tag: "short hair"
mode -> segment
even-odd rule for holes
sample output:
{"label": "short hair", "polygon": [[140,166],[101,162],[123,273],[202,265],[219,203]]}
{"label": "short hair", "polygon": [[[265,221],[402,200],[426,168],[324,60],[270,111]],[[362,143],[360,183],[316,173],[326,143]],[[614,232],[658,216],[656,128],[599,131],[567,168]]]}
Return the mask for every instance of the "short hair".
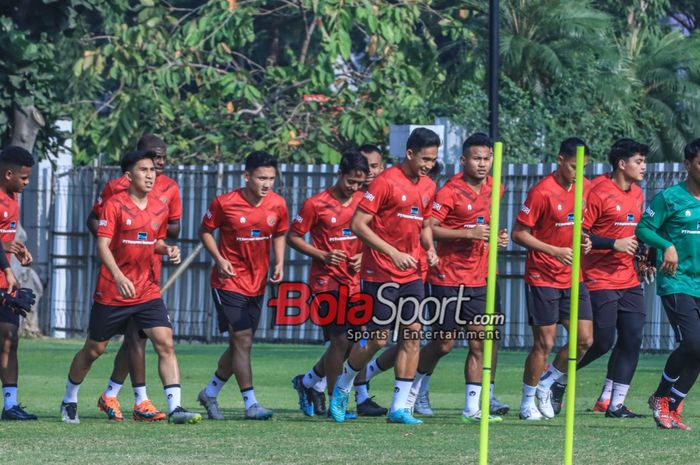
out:
{"label": "short hair", "polygon": [[369,165],[366,157],[356,150],[348,150],[343,153],[339,165],[340,174],[347,174],[357,170],[369,175]]}
{"label": "short hair", "polygon": [[153,160],[156,156],[155,152],[151,150],[137,150],[139,151],[129,152],[124,154],[120,162],[121,169],[123,173],[129,171],[140,161],[144,159],[149,159]]}
{"label": "short hair", "polygon": [[582,139],[575,137],[570,137],[561,142],[559,152],[561,154],[568,158],[576,155],[576,150],[577,146],[583,146],[585,155],[590,155],[590,149]]}
{"label": "short hair", "polygon": [[646,157],[649,151],[649,146],[638,142],[629,138],[623,138],[614,142],[608,154],[608,160],[614,170],[618,169],[619,161],[623,160],[626,161],[635,154],[639,154]]}
{"label": "short hair", "polygon": [[12,167],[32,167],[35,163],[34,159],[31,153],[22,147],[16,146],[8,146],[0,152],[0,164],[3,168]]}
{"label": "short hair", "polygon": [[381,155],[382,154],[381,150],[377,145],[371,144],[364,144],[359,147],[359,152],[366,154],[373,153],[371,152],[376,152],[380,154]]}
{"label": "short hair", "polygon": [[406,150],[410,150],[416,153],[425,148],[432,147],[440,147],[441,143],[440,138],[437,133],[429,129],[420,127],[413,130],[409,136],[406,145]]}
{"label": "short hair", "polygon": [[684,159],[688,161],[692,161],[700,152],[700,138],[699,138],[692,141],[685,146],[684,151]]}
{"label": "short hair", "polygon": [[479,147],[486,147],[493,148],[493,142],[491,138],[485,133],[478,132],[471,135],[464,141],[462,149],[462,153],[463,155],[467,154],[469,149],[474,146]]}
{"label": "short hair", "polygon": [[252,173],[256,169],[260,167],[270,167],[277,168],[277,162],[276,158],[267,152],[263,151],[255,151],[248,155],[245,161],[245,171]]}
{"label": "short hair", "polygon": [[150,133],[145,133],[139,140],[137,144],[137,150],[141,151],[148,150],[152,150],[157,148],[161,148],[165,149],[166,145],[162,138],[154,134]]}

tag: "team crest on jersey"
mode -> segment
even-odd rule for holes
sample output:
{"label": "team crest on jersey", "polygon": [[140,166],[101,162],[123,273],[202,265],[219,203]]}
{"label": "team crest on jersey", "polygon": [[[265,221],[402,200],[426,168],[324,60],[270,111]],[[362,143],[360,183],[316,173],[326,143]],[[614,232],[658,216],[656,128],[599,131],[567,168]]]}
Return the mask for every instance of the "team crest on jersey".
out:
{"label": "team crest on jersey", "polygon": [[525,205],[523,205],[520,211],[527,215],[531,212],[530,208]]}
{"label": "team crest on jersey", "polygon": [[271,215],[267,217],[267,223],[269,226],[273,226],[276,224],[277,218],[273,215]]}
{"label": "team crest on jersey", "polygon": [[160,201],[164,204],[168,204],[169,202],[169,201],[168,197],[162,196],[164,197],[160,197]]}
{"label": "team crest on jersey", "polygon": [[368,191],[369,192],[365,192],[364,197],[366,199],[371,202],[372,202],[375,200],[375,196]]}
{"label": "team crest on jersey", "polygon": [[258,229],[252,229],[251,232],[251,237],[256,238],[258,238],[262,235],[260,230]]}
{"label": "team crest on jersey", "polygon": [[127,226],[130,226],[132,224],[132,220],[129,218],[127,218],[125,223],[126,223]]}
{"label": "team crest on jersey", "polygon": [[432,209],[436,211],[441,211],[439,210],[443,207],[437,202],[433,202]]}
{"label": "team crest on jersey", "polygon": [[299,216],[301,215],[296,215],[294,219],[295,222],[298,223],[303,223],[303,217]]}
{"label": "team crest on jersey", "polygon": [[137,235],[137,240],[142,241],[146,241],[148,240],[148,236],[147,232],[138,232]]}
{"label": "team crest on jersey", "polygon": [[574,221],[574,213],[569,213],[567,216],[567,221]]}
{"label": "team crest on jersey", "polygon": [[485,218],[482,216],[478,216],[476,220],[476,224],[485,224]]}
{"label": "team crest on jersey", "polygon": [[160,228],[160,223],[158,222],[152,222],[152,227],[154,230],[158,230],[159,226]]}
{"label": "team crest on jersey", "polygon": [[427,207],[427,206],[429,202],[429,198],[426,196],[424,196],[422,200],[423,202],[423,206],[424,208]]}
{"label": "team crest on jersey", "polygon": [[419,214],[419,208],[414,206],[412,206],[410,212],[411,215],[415,215],[414,216]]}
{"label": "team crest on jersey", "polygon": [[98,226],[101,227],[107,227],[108,223],[108,221],[103,219],[101,220],[99,220],[99,222]]}
{"label": "team crest on jersey", "polygon": [[627,221],[629,222],[633,222],[634,220],[634,214],[630,213],[628,213],[627,216]]}
{"label": "team crest on jersey", "polygon": [[212,219],[213,215],[210,210],[207,210],[206,212],[206,216],[208,219]]}

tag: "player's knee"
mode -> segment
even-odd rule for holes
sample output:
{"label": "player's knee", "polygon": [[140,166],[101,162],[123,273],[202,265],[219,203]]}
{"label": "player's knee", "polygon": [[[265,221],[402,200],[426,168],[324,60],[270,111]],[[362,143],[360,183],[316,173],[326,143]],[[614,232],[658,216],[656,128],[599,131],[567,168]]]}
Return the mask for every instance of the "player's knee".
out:
{"label": "player's knee", "polygon": [[444,340],[439,342],[438,347],[441,356],[443,356],[451,352],[451,351],[454,346],[454,340]]}
{"label": "player's knee", "polygon": [[543,337],[535,340],[533,345],[532,352],[536,354],[542,354],[546,355],[550,354],[553,349],[554,345],[554,338]]}
{"label": "player's knee", "polygon": [[697,360],[700,360],[700,336],[693,336],[683,339],[682,345],[684,345],[686,353]]}
{"label": "player's knee", "polygon": [[83,353],[86,359],[91,363],[93,362],[103,354],[106,348],[105,346],[101,345],[90,345],[83,348]]}
{"label": "player's knee", "polygon": [[[587,351],[592,347],[593,343],[593,338],[591,334],[585,334],[580,337],[579,336],[578,345],[578,350],[583,352]],[[604,351],[606,352],[611,349],[608,347],[609,348]]]}
{"label": "player's knee", "polygon": [[146,339],[140,339],[140,337],[137,341],[133,341],[128,347],[129,354],[133,356],[138,356],[140,357],[145,355],[146,347]]}

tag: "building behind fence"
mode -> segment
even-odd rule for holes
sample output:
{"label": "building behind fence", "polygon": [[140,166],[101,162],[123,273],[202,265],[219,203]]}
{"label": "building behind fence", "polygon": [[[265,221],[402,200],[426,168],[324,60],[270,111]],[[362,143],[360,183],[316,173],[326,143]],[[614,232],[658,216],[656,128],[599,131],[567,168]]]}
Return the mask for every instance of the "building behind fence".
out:
{"label": "building behind fence", "polygon": [[[87,328],[92,297],[99,266],[95,251],[95,241],[84,226],[93,203],[107,181],[120,175],[118,167],[71,167],[60,162],[57,169],[48,169],[45,161],[36,171],[31,186],[24,195],[22,219],[29,236],[29,246],[37,259],[35,266],[47,288],[39,310],[41,330],[52,337],[84,337]],[[205,342],[220,341],[209,284],[212,261],[203,249],[186,271],[164,297],[171,316],[176,339]],[[242,165],[184,166],[168,170],[167,174],[177,181],[184,201],[180,245],[184,259],[198,244],[197,233],[204,213],[217,192],[225,192],[242,186]],[[502,332],[502,346],[512,348],[528,348],[533,341],[527,323],[523,278],[525,250],[512,244],[499,255],[499,280],[506,322]],[[336,175],[336,167],[328,165],[307,165],[289,164],[280,166],[281,175],[275,190],[286,199],[291,218],[295,215],[305,199],[332,185]],[[530,187],[556,168],[554,164],[510,165],[503,168],[505,193],[501,209],[501,225],[510,229]],[[647,314],[643,345],[646,350],[667,350],[674,346],[673,334],[652,286],[647,288],[645,303]],[[258,340],[288,342],[321,342],[321,330],[309,323],[298,327],[273,326],[274,310],[265,306],[257,336]],[[685,172],[682,164],[649,164],[643,185],[647,201],[660,190],[684,179]],[[285,269],[285,281],[305,281],[309,271],[309,259],[293,250],[288,250]],[[590,177],[606,172],[610,165],[596,164],[586,168]],[[439,184],[459,170],[459,166],[446,166]],[[163,269],[163,283],[176,268],[165,263]],[[268,286],[265,302],[276,290]]]}

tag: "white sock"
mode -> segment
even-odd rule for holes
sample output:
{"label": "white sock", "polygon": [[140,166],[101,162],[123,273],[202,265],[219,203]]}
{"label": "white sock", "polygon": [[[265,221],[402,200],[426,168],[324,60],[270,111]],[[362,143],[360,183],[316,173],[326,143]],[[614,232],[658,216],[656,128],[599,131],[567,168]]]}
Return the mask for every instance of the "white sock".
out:
{"label": "white sock", "polygon": [[318,392],[322,393],[326,390],[327,386],[327,377],[324,376],[324,377],[313,386],[313,389]]}
{"label": "white sock", "polygon": [[556,383],[566,386],[568,383],[568,375],[567,373],[563,373],[556,381]]}
{"label": "white sock", "polygon": [[366,382],[361,384],[354,384],[356,404],[360,404],[369,398],[368,389],[368,385]]}
{"label": "white sock", "polygon": [[391,412],[403,409],[408,408],[407,401],[413,382],[413,380],[400,379],[396,379],[395,382],[394,392],[391,407]]}
{"label": "white sock", "polygon": [[381,369],[377,363],[377,359],[375,359],[368,363],[365,370],[366,380],[368,382],[374,377],[379,374],[386,370]]}
{"label": "white sock", "polygon": [[552,364],[541,376],[537,388],[543,391],[549,390],[554,381],[561,377],[564,373],[560,371]]}
{"label": "white sock", "polygon": [[147,393],[146,384],[141,384],[139,385],[133,385],[132,387],[134,395],[135,401],[135,405],[139,405],[142,402],[149,399]]}
{"label": "white sock", "polygon": [[463,413],[470,416],[475,414],[480,411],[480,400],[481,396],[482,386],[478,384],[466,384],[465,401],[465,407]]}
{"label": "white sock", "polygon": [[80,383],[77,384],[73,383],[69,377],[66,385],[66,389],[63,401],[65,403],[78,403],[78,392],[80,387]]}
{"label": "white sock", "polygon": [[218,376],[219,375],[215,372],[210,381],[205,388],[205,396],[212,398],[217,398],[221,390],[227,381]]}
{"label": "white sock", "polygon": [[524,383],[522,387],[522,392],[521,409],[527,408],[531,405],[534,405],[534,400],[537,388],[537,386],[530,386]]}
{"label": "white sock", "polygon": [[350,392],[355,378],[359,372],[350,366],[348,361],[346,361],[343,366],[343,369],[336,382],[336,387],[341,390],[345,392]]}
{"label": "white sock", "polygon": [[629,389],[629,385],[620,383],[613,383],[612,395],[610,404],[612,408],[616,410],[620,408],[624,403],[627,393]]}
{"label": "white sock", "polygon": [[253,387],[252,387],[245,390],[241,391],[242,399],[243,397],[244,405],[246,410],[253,406],[253,405],[257,404],[257,402]]}
{"label": "white sock", "polygon": [[105,397],[110,398],[116,398],[118,395],[123,385],[116,382],[112,379],[110,377],[110,379],[106,388],[104,392]]}
{"label": "white sock", "polygon": [[496,383],[492,382],[490,384],[489,396],[490,394],[490,400],[493,400],[494,398],[494,388],[495,384]]}
{"label": "white sock", "polygon": [[421,387],[426,375],[422,373],[417,372],[412,383],[406,403],[406,408],[413,408],[414,406]]}
{"label": "white sock", "polygon": [[164,390],[167,402],[168,414],[172,413],[175,409],[175,408],[180,407],[181,401],[181,385],[177,384],[172,385],[164,386]]}
{"label": "white sock", "polygon": [[606,378],[604,382],[603,388],[600,395],[598,400],[601,401],[607,401],[611,400],[611,398],[613,387],[613,382],[610,378]]}
{"label": "white sock", "polygon": [[8,410],[12,408],[18,404],[17,399],[17,385],[3,385],[4,410]]}
{"label": "white sock", "polygon": [[302,384],[303,382],[304,387],[308,388],[312,388],[312,387],[324,378],[318,374],[314,368],[310,369],[303,377]]}
{"label": "white sock", "polygon": [[429,384],[432,374],[433,373],[428,373],[430,374],[425,374],[420,385],[419,394],[420,396],[424,396],[428,394],[429,390]]}

